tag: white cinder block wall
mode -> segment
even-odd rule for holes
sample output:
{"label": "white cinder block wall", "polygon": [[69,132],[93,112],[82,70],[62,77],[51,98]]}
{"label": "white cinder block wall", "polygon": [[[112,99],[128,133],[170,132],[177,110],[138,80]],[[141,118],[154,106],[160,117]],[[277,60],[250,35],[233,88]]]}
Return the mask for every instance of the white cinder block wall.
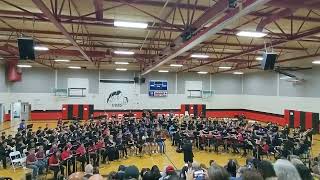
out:
{"label": "white cinder block wall", "polygon": [[[10,103],[20,100],[26,102],[31,102],[33,110],[60,110],[62,104],[83,103],[95,104],[95,109],[147,109],[151,108],[158,109],[179,109],[181,104],[192,103],[206,103],[208,109],[247,109],[279,114],[283,114],[284,109],[294,109],[305,111],[320,112],[320,68],[315,68],[311,70],[299,71],[299,75],[306,79],[305,83],[297,85],[279,79],[280,75],[273,72],[261,72],[246,74],[242,76],[229,74],[200,75],[196,73],[152,73],[147,75],[145,84],[138,85],[118,84],[111,84],[99,83],[99,79],[116,79],[131,80],[139,73],[130,71],[124,72],[89,70],[73,70],[65,69],[51,70],[47,68],[37,68],[23,69],[23,77],[21,82],[11,83],[6,82],[4,67],[0,65],[0,103],[5,104],[7,111]],[[53,93],[54,88],[68,88],[68,78],[87,78],[89,81],[89,93],[87,97],[83,98],[69,98],[55,97]],[[214,95],[207,99],[189,99],[185,93],[185,81],[202,81],[203,90],[214,90]],[[148,84],[149,80],[168,80],[168,97],[148,97]],[[122,89],[123,93],[128,97],[129,103],[121,108],[114,107],[106,103],[106,95],[109,91],[118,88]]]}

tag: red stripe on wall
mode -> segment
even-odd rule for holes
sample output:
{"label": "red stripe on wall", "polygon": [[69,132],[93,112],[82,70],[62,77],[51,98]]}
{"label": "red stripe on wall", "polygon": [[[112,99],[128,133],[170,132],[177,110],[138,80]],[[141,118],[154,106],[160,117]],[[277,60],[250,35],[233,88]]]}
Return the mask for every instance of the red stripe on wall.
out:
{"label": "red stripe on wall", "polygon": [[68,119],[68,107],[67,106],[69,105],[63,104],[62,107],[62,119]]}
{"label": "red stripe on wall", "polygon": [[198,107],[198,115],[202,117],[202,104],[199,104]]}
{"label": "red stripe on wall", "polygon": [[301,119],[300,111],[294,111],[294,126],[295,128],[300,127],[300,117]]}
{"label": "red stripe on wall", "polygon": [[207,110],[206,113],[206,117],[210,117],[223,118],[223,117],[230,118],[241,115],[243,111],[242,110],[236,111],[222,111],[224,110],[218,111],[213,111]]}
{"label": "red stripe on wall", "polygon": [[181,114],[185,114],[186,108],[185,109],[185,104],[182,104],[181,107]]}
{"label": "red stripe on wall", "polygon": [[62,113],[61,111],[55,112],[47,112],[43,111],[45,112],[32,112],[31,115],[31,120],[56,120],[60,118],[62,118]]}
{"label": "red stripe on wall", "polygon": [[78,104],[73,104],[73,112],[72,113],[74,117],[78,117],[79,108]]}
{"label": "red stripe on wall", "polygon": [[267,123],[270,122],[281,125],[282,126],[286,125],[286,122],[284,118],[282,117],[275,116],[268,114],[253,112],[247,111],[243,111],[243,113],[246,117],[248,119],[256,120]]}
{"label": "red stripe on wall", "polygon": [[312,112],[306,112],[306,115],[305,128],[308,129],[312,128]]}
{"label": "red stripe on wall", "polygon": [[285,108],[284,119],[285,124],[289,124],[290,111],[286,109]]}
{"label": "red stripe on wall", "polygon": [[300,127],[300,111],[294,111],[294,127]]}
{"label": "red stripe on wall", "polygon": [[189,110],[189,115],[194,114],[194,108],[195,108],[193,104],[190,104],[189,107],[190,107]]}
{"label": "red stripe on wall", "polygon": [[4,117],[4,121],[10,121],[11,119],[11,118],[10,114],[5,114]]}
{"label": "red stripe on wall", "polygon": [[89,116],[89,105],[88,104],[84,104],[83,107],[83,118],[84,120],[88,120]]}

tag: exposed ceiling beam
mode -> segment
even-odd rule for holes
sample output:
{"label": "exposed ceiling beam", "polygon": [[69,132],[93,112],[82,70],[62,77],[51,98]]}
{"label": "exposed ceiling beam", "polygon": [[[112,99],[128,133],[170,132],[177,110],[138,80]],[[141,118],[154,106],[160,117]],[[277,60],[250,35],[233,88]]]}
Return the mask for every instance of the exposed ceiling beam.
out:
{"label": "exposed ceiling beam", "polygon": [[320,4],[318,0],[285,0],[273,0],[266,5],[268,5],[276,7],[285,8],[292,8],[296,9],[300,8],[313,9],[320,9]]}
{"label": "exposed ceiling beam", "polygon": [[103,0],[93,0],[94,8],[95,6],[96,15],[96,19],[98,20],[102,20],[103,18],[103,4],[104,6]]}
{"label": "exposed ceiling beam", "polygon": [[85,52],[78,44],[68,32],[58,21],[50,11],[47,7],[42,1],[43,0],[32,0],[35,4],[45,15],[62,33],[78,50],[84,57],[84,58],[90,62],[92,62],[91,58],[85,53]]}
{"label": "exposed ceiling beam", "polygon": [[[279,60],[278,59],[277,64],[279,64],[287,62],[295,61],[304,60],[308,58],[320,57],[320,53],[316,54],[314,54],[301,56],[295,57]],[[250,65],[248,66],[244,66],[230,69],[228,70],[224,70],[216,73],[223,73],[235,71],[251,68],[256,68],[262,65],[259,63],[256,64]]]}
{"label": "exposed ceiling beam", "polygon": [[[293,8],[297,7],[299,8],[316,9],[320,9],[320,4],[313,1],[314,3],[312,4],[304,3],[305,1],[309,1],[308,0],[304,0],[304,1],[302,4],[301,1],[303,0],[275,0],[273,1],[268,3],[265,5],[271,6],[285,8]],[[208,2],[208,6],[204,5],[196,5],[184,3],[179,3],[177,6],[177,7],[185,9],[191,9],[196,8],[196,10],[203,11],[204,11],[209,8],[209,4]],[[163,1],[143,0],[134,0],[136,1],[132,1],[132,4],[144,5],[153,6],[159,6],[157,7],[163,6],[164,2]],[[120,3],[123,1],[121,0],[105,0],[103,1],[110,2],[116,2]],[[168,3],[168,7],[173,7],[176,5],[173,3]],[[314,0],[316,1],[318,0]]]}
{"label": "exposed ceiling beam", "polygon": [[257,26],[256,31],[258,31],[262,32],[265,27],[266,26],[271,23],[280,19],[284,17],[287,17],[293,14],[296,9],[291,9],[287,8],[285,9],[280,11],[276,13],[271,15],[268,17],[262,19]]}
{"label": "exposed ceiling beam", "polygon": [[[206,62],[199,65],[194,66],[181,70],[184,71],[188,71],[202,66],[211,64],[213,63],[222,61],[234,58],[245,55],[251,53],[253,53],[259,50],[263,50],[265,47],[265,45],[263,44],[254,48],[249,49],[236,54],[221,58],[217,60]],[[308,30],[305,31],[297,35],[294,35],[290,37],[287,38],[289,39],[277,40],[270,43],[274,46],[281,45],[290,41],[295,41],[305,37],[311,36],[320,33],[320,27],[318,27]]]}
{"label": "exposed ceiling beam", "polygon": [[143,70],[142,75],[144,75],[159,67],[172,59],[189,50],[203,42],[210,37],[220,31],[226,26],[243,16],[247,15],[247,14],[256,9],[260,6],[265,4],[266,3],[270,1],[268,0],[246,0],[241,6],[241,11],[239,7],[228,11],[224,16],[213,23],[207,28],[200,32],[189,40],[179,46],[179,48],[174,50],[170,52],[158,61],[153,64],[151,64],[147,67],[145,67],[144,72]]}

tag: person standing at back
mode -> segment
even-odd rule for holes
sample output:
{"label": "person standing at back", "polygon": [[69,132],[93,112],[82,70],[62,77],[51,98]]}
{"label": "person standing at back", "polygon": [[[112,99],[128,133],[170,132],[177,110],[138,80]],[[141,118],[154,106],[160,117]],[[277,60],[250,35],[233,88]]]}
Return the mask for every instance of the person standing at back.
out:
{"label": "person standing at back", "polygon": [[193,157],[194,157],[192,149],[192,144],[190,140],[184,140],[183,147],[182,145],[182,149],[184,156],[184,162],[187,163],[192,163],[193,161]]}

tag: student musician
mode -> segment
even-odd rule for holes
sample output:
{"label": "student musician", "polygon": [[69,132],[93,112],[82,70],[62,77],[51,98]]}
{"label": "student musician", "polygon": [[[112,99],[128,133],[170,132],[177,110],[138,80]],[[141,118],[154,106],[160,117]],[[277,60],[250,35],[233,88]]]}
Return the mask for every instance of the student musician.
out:
{"label": "student musician", "polygon": [[88,152],[89,156],[89,162],[92,159],[93,162],[90,162],[94,165],[92,166],[99,166],[99,156],[97,147],[95,142],[89,142]]}
{"label": "student musician", "polygon": [[[72,155],[69,147],[67,146],[65,146],[63,152],[61,154],[62,164],[68,168],[67,171],[68,169],[68,174],[71,174],[73,172],[75,172],[75,161]],[[73,167],[73,171],[71,172],[71,166]]]}
{"label": "student musician", "polygon": [[54,179],[57,179],[58,177],[58,176],[59,170],[63,176],[64,174],[64,168],[61,164],[60,161],[61,163],[60,155],[61,157],[61,155],[60,151],[57,151],[53,153],[49,159],[49,169],[53,171],[54,171]]}
{"label": "student musician", "polygon": [[[6,158],[8,157],[10,152],[11,152],[11,147],[7,145],[7,143],[6,141],[2,142],[2,145],[1,142],[0,143],[0,161],[2,161],[3,167],[5,170],[7,167],[7,162]],[[1,140],[2,141],[1,139],[0,142]]]}
{"label": "student musician", "polygon": [[85,170],[86,158],[86,151],[85,147],[83,143],[81,143],[76,150],[76,160],[80,162],[81,162],[81,171],[84,171]]}

